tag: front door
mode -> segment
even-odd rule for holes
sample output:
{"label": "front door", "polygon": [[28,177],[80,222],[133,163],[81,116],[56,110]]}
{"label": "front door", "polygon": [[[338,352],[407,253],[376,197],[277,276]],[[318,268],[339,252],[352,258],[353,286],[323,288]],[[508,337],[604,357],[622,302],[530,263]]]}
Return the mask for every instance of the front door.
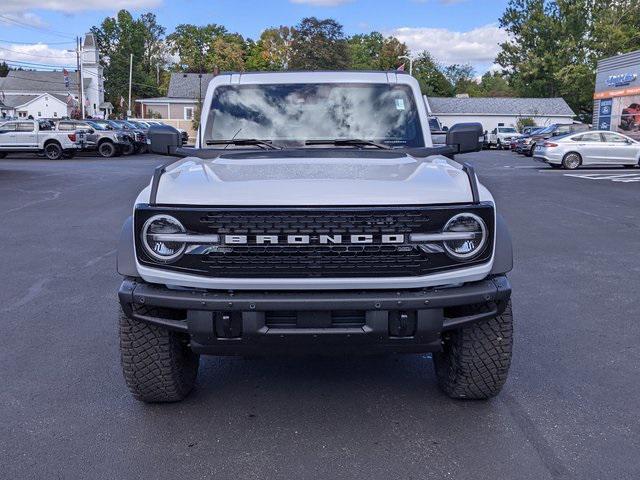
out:
{"label": "front door", "polygon": [[16,147],[25,148],[38,148],[37,127],[37,122],[18,122],[16,131],[15,144]]}
{"label": "front door", "polygon": [[15,141],[17,122],[7,122],[0,126],[0,150],[8,150],[14,147]]}
{"label": "front door", "polygon": [[606,149],[602,141],[600,134],[596,132],[590,132],[571,137],[571,141],[576,143],[576,149],[582,158],[582,165],[598,164],[603,162],[602,157],[606,155]]}
{"label": "front door", "polygon": [[631,142],[625,137],[616,133],[610,132],[603,132],[602,134],[604,142],[607,148],[607,163],[616,164],[636,164],[637,162],[639,146],[635,142]]}

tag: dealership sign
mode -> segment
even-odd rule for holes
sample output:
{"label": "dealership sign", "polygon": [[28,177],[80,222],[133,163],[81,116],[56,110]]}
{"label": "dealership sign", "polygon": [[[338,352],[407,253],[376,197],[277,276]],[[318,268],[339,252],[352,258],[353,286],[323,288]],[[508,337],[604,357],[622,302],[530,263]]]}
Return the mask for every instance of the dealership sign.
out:
{"label": "dealership sign", "polygon": [[606,84],[611,87],[615,87],[626,86],[633,82],[637,79],[637,73],[624,73],[622,74],[611,75],[606,79]]}

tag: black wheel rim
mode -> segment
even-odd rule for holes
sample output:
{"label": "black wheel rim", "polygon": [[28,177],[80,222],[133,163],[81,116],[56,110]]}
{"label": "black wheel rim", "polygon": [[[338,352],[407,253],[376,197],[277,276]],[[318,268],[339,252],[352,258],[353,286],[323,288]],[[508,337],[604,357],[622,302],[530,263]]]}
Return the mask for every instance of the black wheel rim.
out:
{"label": "black wheel rim", "polygon": [[57,147],[56,145],[48,145],[45,151],[47,158],[54,160],[60,157],[60,151]]}

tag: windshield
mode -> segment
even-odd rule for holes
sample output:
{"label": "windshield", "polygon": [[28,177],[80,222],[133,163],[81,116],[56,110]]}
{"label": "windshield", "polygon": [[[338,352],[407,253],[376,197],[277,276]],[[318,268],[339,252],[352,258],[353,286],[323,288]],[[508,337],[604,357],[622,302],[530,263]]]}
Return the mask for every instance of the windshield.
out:
{"label": "windshield", "polygon": [[517,133],[515,128],[507,127],[502,127],[497,130],[501,133]]}
{"label": "windshield", "polygon": [[106,130],[106,127],[98,123],[94,122],[87,122],[91,127],[97,130]]}
{"label": "windshield", "polygon": [[557,125],[551,125],[543,129],[536,133],[542,134],[551,133],[555,130],[556,126]]}
{"label": "windshield", "polygon": [[394,147],[423,147],[424,143],[419,116],[410,87],[403,85],[375,84],[284,84],[280,85],[258,85],[222,86],[215,89],[204,138],[204,142],[231,139],[256,139],[281,142],[303,143],[310,140],[357,139],[372,141]]}

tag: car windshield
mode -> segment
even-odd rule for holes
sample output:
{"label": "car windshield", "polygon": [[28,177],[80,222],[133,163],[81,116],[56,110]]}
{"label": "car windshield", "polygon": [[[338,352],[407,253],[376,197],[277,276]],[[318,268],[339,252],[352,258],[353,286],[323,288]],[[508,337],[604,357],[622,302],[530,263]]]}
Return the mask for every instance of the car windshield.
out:
{"label": "car windshield", "polygon": [[98,123],[94,122],[87,122],[88,124],[89,125],[96,130],[106,130],[106,127]]}
{"label": "car windshield", "polygon": [[221,86],[215,89],[203,141],[217,141],[231,139],[256,139],[278,142],[303,144],[310,141],[359,139],[394,147],[424,147],[424,141],[419,116],[410,87],[405,85],[373,84],[292,84]]}
{"label": "car windshield", "polygon": [[507,127],[502,127],[498,129],[500,133],[517,133],[515,128]]}
{"label": "car windshield", "polygon": [[547,127],[537,132],[537,133],[542,134],[551,133],[555,130],[557,126],[555,125],[551,125]]}

